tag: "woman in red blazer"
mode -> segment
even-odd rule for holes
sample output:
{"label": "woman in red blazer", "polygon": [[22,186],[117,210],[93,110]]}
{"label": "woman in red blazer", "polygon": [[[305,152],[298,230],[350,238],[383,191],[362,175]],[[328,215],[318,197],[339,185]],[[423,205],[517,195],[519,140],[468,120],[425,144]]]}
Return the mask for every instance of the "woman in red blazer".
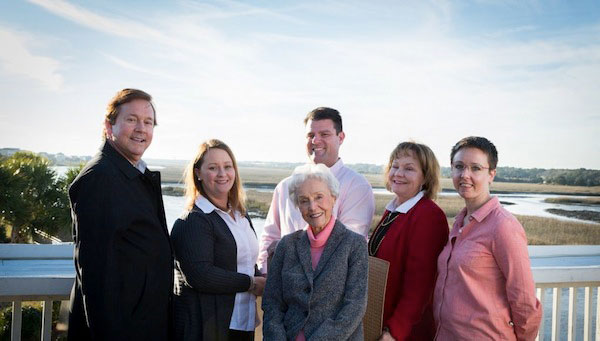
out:
{"label": "woman in red blazer", "polygon": [[385,173],[386,188],[395,194],[395,198],[388,204],[381,220],[369,240],[369,255],[391,262],[386,287],[384,310],[384,326],[380,340],[433,340],[435,331],[432,309],[432,298],[437,272],[436,266],[437,258],[447,241],[449,232],[447,220],[443,211],[433,202],[439,189],[440,166],[434,154],[426,145],[410,142],[403,142],[396,147],[391,154]]}

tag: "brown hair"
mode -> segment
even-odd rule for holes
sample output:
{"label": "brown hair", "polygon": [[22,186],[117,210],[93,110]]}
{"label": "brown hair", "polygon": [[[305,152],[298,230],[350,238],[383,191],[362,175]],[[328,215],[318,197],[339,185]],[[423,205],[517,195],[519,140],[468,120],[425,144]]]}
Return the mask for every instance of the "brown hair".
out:
{"label": "brown hair", "polygon": [[[157,124],[156,117],[156,112],[154,104],[152,102],[152,96],[142,90],[126,88],[119,91],[110,101],[107,107],[105,117],[105,121],[107,121],[112,125],[114,125],[119,114],[120,109],[121,105],[125,104],[137,99],[140,99],[148,101],[152,107],[154,114],[154,126],[158,125]],[[106,131],[104,128],[103,132],[103,136],[106,136]]]}
{"label": "brown hair", "polygon": [[424,196],[429,199],[433,200],[437,198],[440,186],[440,167],[436,157],[432,150],[427,146],[423,144],[412,142],[402,142],[396,146],[390,155],[389,161],[385,169],[384,180],[386,188],[390,191],[391,187],[388,178],[393,161],[402,156],[411,156],[418,160],[421,169],[423,173],[424,179],[423,189],[425,192]]}
{"label": "brown hair", "polygon": [[231,158],[235,172],[235,178],[233,186],[228,194],[228,200],[229,204],[234,210],[239,211],[242,215],[246,215],[245,198],[245,194],[239,174],[237,163],[233,153],[229,147],[223,142],[217,139],[211,139],[202,143],[199,148],[198,152],[193,160],[189,163],[184,172],[184,179],[186,203],[186,209],[191,210],[198,195],[202,195],[208,199],[206,193],[203,188],[202,183],[197,177],[195,173],[196,169],[200,169],[204,161],[204,157],[209,150],[214,148],[226,151]]}
{"label": "brown hair", "polygon": [[486,138],[482,137],[474,136],[470,136],[462,139],[455,144],[452,148],[450,158],[451,156],[451,164],[453,164],[453,159],[455,155],[460,149],[465,148],[475,148],[480,150],[487,155],[489,166],[489,171],[496,169],[498,161],[498,153],[496,148],[494,144]]}

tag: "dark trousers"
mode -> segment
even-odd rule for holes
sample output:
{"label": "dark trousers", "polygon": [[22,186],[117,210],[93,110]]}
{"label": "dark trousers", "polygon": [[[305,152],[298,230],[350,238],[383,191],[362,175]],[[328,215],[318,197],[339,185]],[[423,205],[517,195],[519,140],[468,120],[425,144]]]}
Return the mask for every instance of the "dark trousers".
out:
{"label": "dark trousers", "polygon": [[244,331],[229,329],[228,340],[231,341],[254,341],[254,331]]}

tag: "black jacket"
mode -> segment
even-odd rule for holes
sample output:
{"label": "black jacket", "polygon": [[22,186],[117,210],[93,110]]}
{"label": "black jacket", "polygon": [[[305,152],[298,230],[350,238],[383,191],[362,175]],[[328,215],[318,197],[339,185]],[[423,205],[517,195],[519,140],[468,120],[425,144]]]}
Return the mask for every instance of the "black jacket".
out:
{"label": "black jacket", "polygon": [[[176,293],[174,299],[175,331],[176,340],[208,340],[212,341],[227,340],[228,332],[237,292],[246,292],[250,286],[250,277],[237,271],[237,244],[227,225],[215,210],[206,215],[199,207],[195,206],[187,215],[176,221],[171,232],[171,237],[176,259]],[[256,266],[254,274],[259,274]],[[250,218],[246,216],[253,228]]]}
{"label": "black jacket", "polygon": [[160,173],[147,170],[143,174],[134,167],[106,141],[101,150],[84,168],[70,187],[69,194],[72,209],[75,252],[76,279],[71,296],[68,337],[71,340],[166,340],[170,338],[172,321],[171,303],[173,278],[173,261],[172,250],[166,224],[160,184]]}

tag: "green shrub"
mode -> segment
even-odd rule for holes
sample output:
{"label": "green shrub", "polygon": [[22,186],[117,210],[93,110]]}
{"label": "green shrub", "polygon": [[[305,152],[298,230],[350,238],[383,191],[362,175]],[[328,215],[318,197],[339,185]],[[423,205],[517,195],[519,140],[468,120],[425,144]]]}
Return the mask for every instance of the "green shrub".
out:
{"label": "green shrub", "polygon": [[[41,326],[42,314],[40,310],[30,306],[22,306],[22,321],[21,338],[23,341],[36,340],[41,340]],[[0,341],[9,341],[10,339],[12,319],[12,305],[1,310],[0,313]]]}

